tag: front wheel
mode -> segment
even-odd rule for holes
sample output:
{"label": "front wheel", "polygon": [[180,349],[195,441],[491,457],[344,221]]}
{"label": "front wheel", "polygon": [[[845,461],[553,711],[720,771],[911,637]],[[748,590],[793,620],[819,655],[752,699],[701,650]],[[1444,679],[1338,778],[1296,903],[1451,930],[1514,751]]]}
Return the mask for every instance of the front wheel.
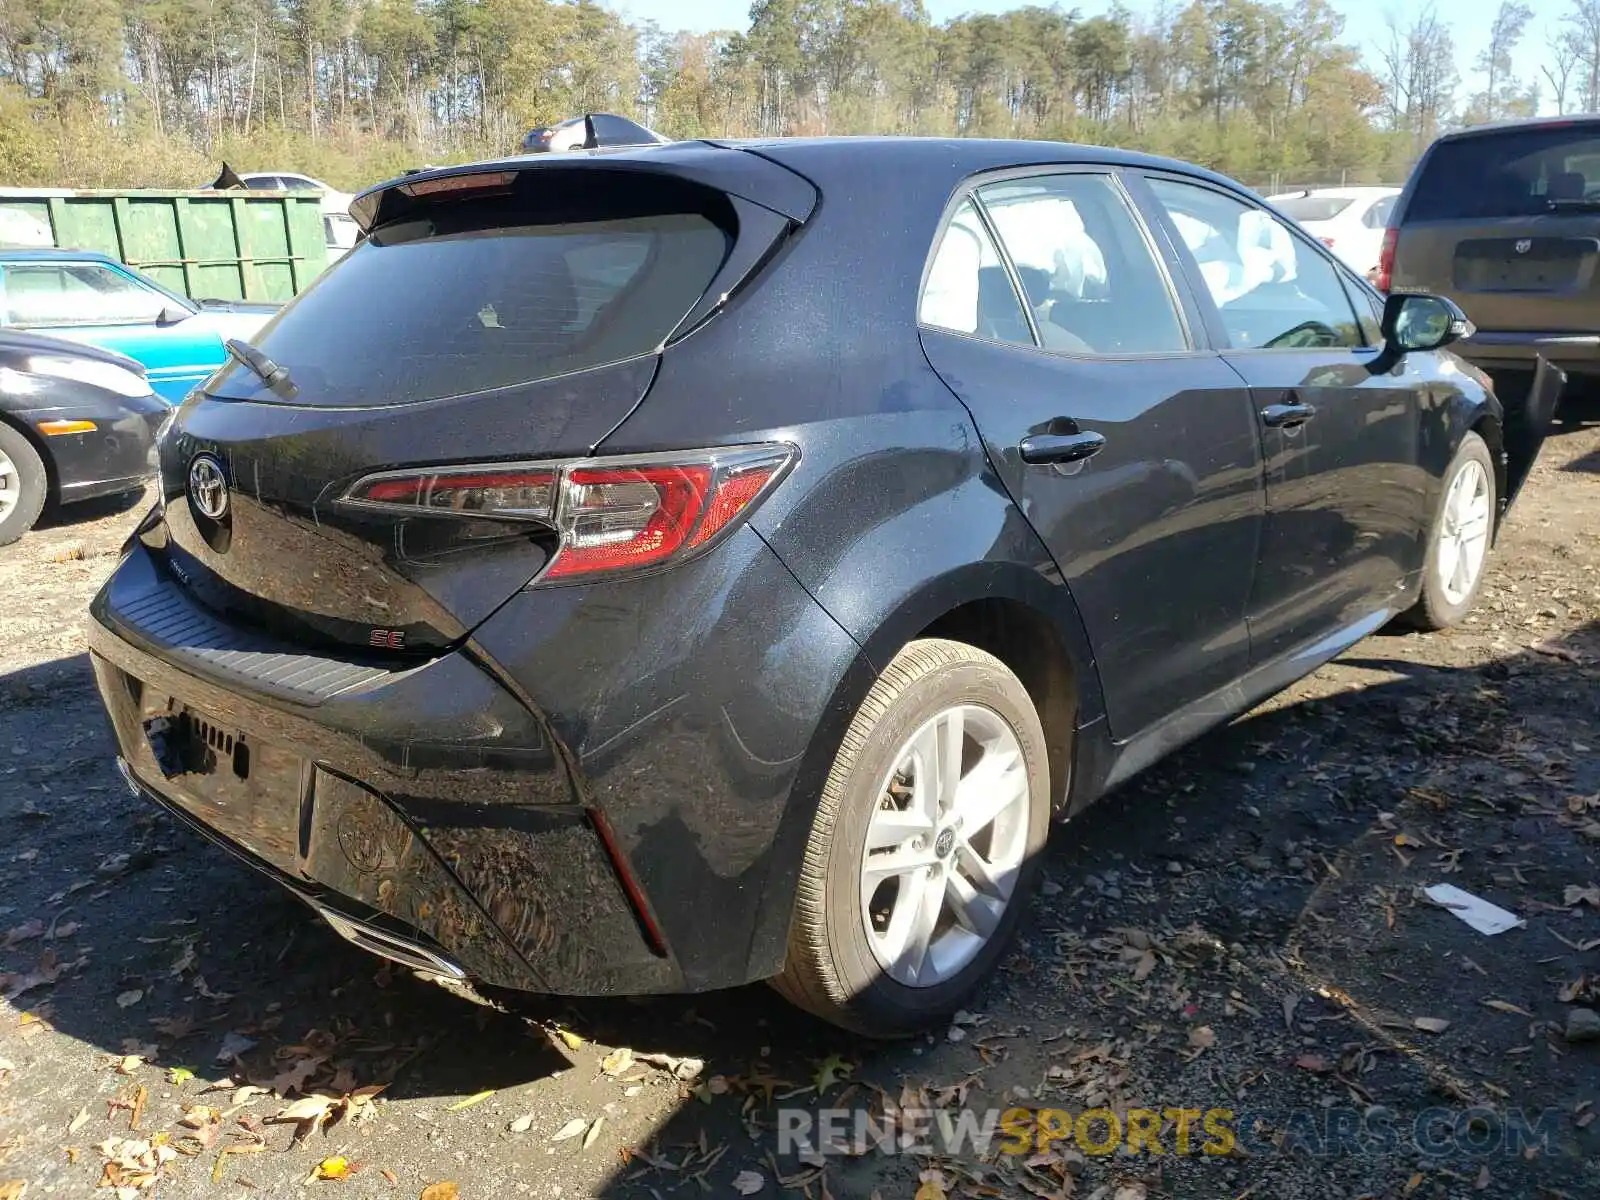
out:
{"label": "front wheel", "polygon": [[33,526],[42,511],[48,492],[48,479],[43,462],[31,443],[20,432],[0,422],[0,545],[7,545],[17,540]]}
{"label": "front wheel", "polygon": [[1433,520],[1420,597],[1406,617],[1410,624],[1422,630],[1438,630],[1457,625],[1474,606],[1482,583],[1493,536],[1498,501],[1493,458],[1483,438],[1473,431],[1466,434],[1442,480],[1440,505]]}
{"label": "front wheel", "polygon": [[1028,899],[1049,827],[1050,783],[1043,727],[1025,687],[998,658],[964,643],[926,638],[905,646],[875,683],[846,734],[823,791],[801,874],[786,964],[773,985],[791,1001],[831,1022],[871,1036],[901,1036],[949,1019],[995,966]]}

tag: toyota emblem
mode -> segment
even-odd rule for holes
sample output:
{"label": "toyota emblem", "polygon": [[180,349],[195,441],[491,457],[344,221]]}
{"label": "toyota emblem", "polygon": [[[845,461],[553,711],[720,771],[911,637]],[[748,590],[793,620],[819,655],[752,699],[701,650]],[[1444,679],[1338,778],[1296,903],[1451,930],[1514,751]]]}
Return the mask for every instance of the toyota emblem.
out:
{"label": "toyota emblem", "polygon": [[192,503],[202,515],[212,520],[221,520],[228,512],[230,497],[222,463],[214,456],[202,453],[192,461],[189,471],[188,492]]}
{"label": "toyota emblem", "polygon": [[1531,239],[1524,238],[1516,241],[1515,246],[1515,251],[1519,254],[1526,254],[1531,250],[1532,244]]}

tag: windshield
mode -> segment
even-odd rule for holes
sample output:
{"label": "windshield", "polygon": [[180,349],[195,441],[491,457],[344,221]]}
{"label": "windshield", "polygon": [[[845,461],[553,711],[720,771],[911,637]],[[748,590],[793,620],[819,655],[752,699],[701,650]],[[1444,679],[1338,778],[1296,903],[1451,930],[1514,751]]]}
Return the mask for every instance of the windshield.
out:
{"label": "windshield", "polygon": [[1346,210],[1354,202],[1353,198],[1327,196],[1307,195],[1272,201],[1279,211],[1300,222],[1329,220]]}
{"label": "windshield", "polygon": [[1600,129],[1591,124],[1512,129],[1439,142],[1428,156],[1405,214],[1405,220],[1477,219],[1542,214],[1566,206],[1583,207],[1587,201],[1600,206]]}
{"label": "windshield", "polygon": [[[526,212],[489,204],[450,204],[422,217],[379,228],[280,313],[255,340],[260,351],[290,372],[302,404],[349,406],[393,405],[493,389],[587,369],[653,352],[701,296],[727,255],[728,235],[705,215],[682,212],[528,225]],[[257,378],[237,365],[221,375],[212,392],[223,397],[264,399]]]}

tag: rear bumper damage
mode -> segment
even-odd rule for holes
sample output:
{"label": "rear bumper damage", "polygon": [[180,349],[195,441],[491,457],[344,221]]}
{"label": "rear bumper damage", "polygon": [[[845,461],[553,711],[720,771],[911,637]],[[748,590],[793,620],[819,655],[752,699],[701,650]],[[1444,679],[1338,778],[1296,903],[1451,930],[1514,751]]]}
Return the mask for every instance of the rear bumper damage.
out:
{"label": "rear bumper damage", "polygon": [[[509,989],[575,995],[669,992],[735,985],[771,974],[781,963],[794,871],[811,820],[789,803],[832,695],[857,650],[751,530],[743,530],[708,558],[646,580],[518,594],[460,649],[423,663],[335,661],[232,628],[185,596],[151,553],[137,544],[91,606],[90,656],[130,785],[308,902],[356,945],[427,971]],[[762,600],[759,612],[723,593],[744,589]],[[768,657],[779,643],[791,653],[781,672]],[[667,644],[669,660],[627,650]],[[676,627],[676,644],[652,626]]]}

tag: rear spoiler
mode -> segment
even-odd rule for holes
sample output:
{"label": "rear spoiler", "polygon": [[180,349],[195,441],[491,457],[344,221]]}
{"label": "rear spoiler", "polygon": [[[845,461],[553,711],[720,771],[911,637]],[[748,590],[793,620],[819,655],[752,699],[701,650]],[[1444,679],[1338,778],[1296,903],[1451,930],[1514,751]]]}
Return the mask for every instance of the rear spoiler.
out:
{"label": "rear spoiler", "polygon": [[365,234],[430,202],[423,197],[438,197],[454,190],[463,196],[520,186],[516,180],[549,172],[590,172],[666,176],[707,187],[767,209],[799,225],[807,221],[818,200],[816,187],[795,171],[764,156],[701,140],[630,148],[519,156],[458,166],[417,169],[363,192],[350,204],[349,213]]}

